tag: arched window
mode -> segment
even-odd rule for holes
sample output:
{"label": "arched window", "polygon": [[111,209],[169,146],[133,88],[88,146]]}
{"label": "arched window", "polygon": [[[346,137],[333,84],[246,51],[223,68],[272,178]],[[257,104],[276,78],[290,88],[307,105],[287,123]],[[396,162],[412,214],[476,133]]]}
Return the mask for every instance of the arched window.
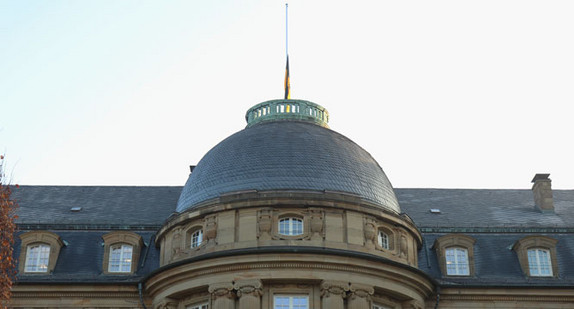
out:
{"label": "arched window", "polygon": [[127,273],[131,272],[132,268],[132,264],[133,246],[125,244],[117,244],[111,246],[109,259],[108,272],[113,273]]}
{"label": "arched window", "polygon": [[378,242],[379,246],[386,250],[389,250],[390,246],[389,239],[389,235],[383,231],[379,229],[378,234]]}
{"label": "arched window", "polygon": [[467,249],[456,247],[449,247],[451,248],[446,248],[445,252],[446,266],[447,275],[454,275],[467,276],[470,274],[469,267],[468,253]]}
{"label": "arched window", "polygon": [[48,272],[49,259],[50,253],[50,246],[47,244],[40,243],[42,244],[34,244],[27,246],[26,259],[24,270],[25,272],[44,273]]}
{"label": "arched window", "polygon": [[292,236],[301,235],[303,234],[303,220],[299,218],[289,217],[287,218],[283,218],[279,220],[279,224],[278,228],[279,234],[284,235]]}
{"label": "arched window", "polygon": [[64,244],[58,235],[54,233],[46,231],[32,231],[20,234],[21,243],[19,260],[18,265],[18,271],[22,274],[27,273],[44,274],[48,274],[54,271],[60,250]]}
{"label": "arched window", "polygon": [[201,229],[199,229],[191,233],[191,248],[195,248],[200,246],[203,242],[203,230]]}
{"label": "arched window", "polygon": [[528,261],[530,276],[553,276],[551,258],[550,251],[545,249],[539,248],[527,249]]}
{"label": "arched window", "polygon": [[556,258],[556,245],[558,241],[555,239],[545,236],[532,235],[523,238],[519,240],[514,244],[513,249],[517,254],[520,265],[525,275],[532,277],[557,277],[559,273],[558,264]]}

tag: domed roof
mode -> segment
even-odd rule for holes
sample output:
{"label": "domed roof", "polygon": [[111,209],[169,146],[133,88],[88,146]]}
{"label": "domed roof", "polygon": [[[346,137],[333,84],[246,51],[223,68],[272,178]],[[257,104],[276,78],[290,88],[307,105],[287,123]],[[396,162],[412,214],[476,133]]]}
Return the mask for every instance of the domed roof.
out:
{"label": "domed roof", "polygon": [[[306,111],[309,106],[323,109],[321,117],[326,121],[328,115],[323,108],[311,102],[298,100],[275,100],[257,105],[248,111],[246,118],[249,122],[247,128],[232,135],[218,144],[203,157],[190,175],[182,191],[176,210],[182,212],[223,194],[241,191],[255,190],[260,191],[279,190],[298,191],[333,191],[351,194],[378,205],[385,209],[400,213],[400,208],[391,184],[382,169],[369,153],[346,137],[325,127],[327,122],[305,119],[300,116],[314,114]],[[282,103],[298,103],[297,113],[288,117],[281,117],[274,113],[265,121],[255,121],[251,115],[265,103]],[[271,109],[267,109],[265,114],[281,110],[273,104]]]}

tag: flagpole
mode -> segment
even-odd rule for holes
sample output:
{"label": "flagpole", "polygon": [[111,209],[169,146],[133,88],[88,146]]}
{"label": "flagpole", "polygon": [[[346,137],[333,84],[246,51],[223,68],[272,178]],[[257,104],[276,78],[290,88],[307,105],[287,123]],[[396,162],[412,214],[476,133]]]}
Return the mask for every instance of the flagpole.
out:
{"label": "flagpole", "polygon": [[286,3],[286,13],[285,17],[286,21],[285,25],[286,29],[286,42],[285,46],[286,52],[286,68],[285,72],[284,91],[285,89],[284,99],[289,100],[290,98],[290,85],[289,66],[288,45],[288,3]]}
{"label": "flagpole", "polygon": [[286,8],[286,19],[285,17],[286,25],[285,27],[286,31],[286,46],[285,44],[286,51],[286,55],[288,58],[288,3],[285,4]]}

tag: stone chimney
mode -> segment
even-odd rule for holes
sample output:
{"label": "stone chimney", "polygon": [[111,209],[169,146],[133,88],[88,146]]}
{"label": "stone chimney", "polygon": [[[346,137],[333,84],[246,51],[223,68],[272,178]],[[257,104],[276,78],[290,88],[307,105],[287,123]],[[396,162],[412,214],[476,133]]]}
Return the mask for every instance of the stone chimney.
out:
{"label": "stone chimney", "polygon": [[544,213],[554,212],[554,207],[552,190],[551,185],[551,179],[549,179],[549,174],[536,174],[532,180],[533,185],[532,189],[534,197],[535,207],[539,210]]}

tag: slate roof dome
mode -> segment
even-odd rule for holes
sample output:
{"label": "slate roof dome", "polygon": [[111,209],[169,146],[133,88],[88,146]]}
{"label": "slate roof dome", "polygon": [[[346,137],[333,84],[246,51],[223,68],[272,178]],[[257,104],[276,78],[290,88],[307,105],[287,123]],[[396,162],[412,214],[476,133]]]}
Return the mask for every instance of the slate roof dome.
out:
{"label": "slate roof dome", "polygon": [[309,191],[320,192],[329,191],[340,192],[357,196],[382,208],[400,214],[400,208],[392,186],[382,169],[370,154],[351,140],[327,127],[329,113],[322,107],[312,102],[300,100],[273,100],[261,103],[249,109],[246,115],[247,127],[225,139],[209,151],[200,161],[190,175],[181,193],[176,209],[179,213],[198,207],[203,203],[225,194],[244,191]]}

